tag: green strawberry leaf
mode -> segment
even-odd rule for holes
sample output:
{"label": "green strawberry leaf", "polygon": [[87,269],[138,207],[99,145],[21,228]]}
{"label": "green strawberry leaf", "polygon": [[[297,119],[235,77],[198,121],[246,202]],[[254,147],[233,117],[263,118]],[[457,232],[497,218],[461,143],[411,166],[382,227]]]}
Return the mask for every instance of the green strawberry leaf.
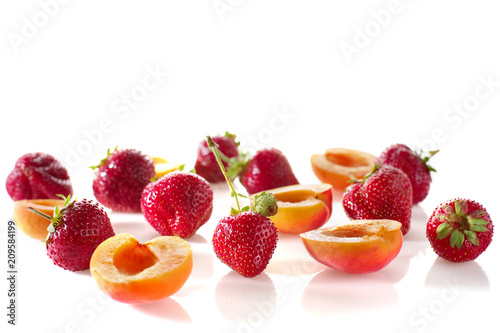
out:
{"label": "green strawberry leaf", "polygon": [[469,218],[475,218],[479,219],[483,217],[487,213],[484,211],[480,210],[477,210],[473,211],[468,214]]}
{"label": "green strawberry leaf", "polygon": [[452,233],[453,229],[453,228],[449,223],[445,222],[441,224],[440,224],[436,230],[437,235],[437,239],[443,239],[450,235]]}
{"label": "green strawberry leaf", "polygon": [[487,226],[481,225],[476,225],[474,224],[470,226],[470,230],[472,231],[479,232],[484,232],[489,230],[485,227]]}
{"label": "green strawberry leaf", "polygon": [[489,224],[489,222],[479,218],[469,218],[468,222],[471,224],[476,225],[482,225],[484,226]]}
{"label": "green strawberry leaf", "polygon": [[468,241],[474,245],[478,246],[479,244],[479,239],[477,237],[476,233],[472,231],[468,230],[464,230],[464,233]]}
{"label": "green strawberry leaf", "polygon": [[460,251],[461,246],[462,246],[465,239],[464,237],[464,233],[461,231],[457,229],[456,229],[451,233],[450,240],[450,244],[452,248],[455,247],[457,247]]}

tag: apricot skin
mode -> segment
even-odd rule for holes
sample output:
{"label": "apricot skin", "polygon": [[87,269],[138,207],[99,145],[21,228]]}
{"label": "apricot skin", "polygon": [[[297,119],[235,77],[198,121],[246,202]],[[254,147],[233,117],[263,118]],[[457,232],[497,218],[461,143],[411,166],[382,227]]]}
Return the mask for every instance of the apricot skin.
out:
{"label": "apricot skin", "polygon": [[344,148],[330,148],[323,154],[314,154],[311,158],[311,165],[313,172],[320,181],[324,183],[328,183],[332,185],[335,190],[343,190],[350,185],[351,178],[361,179],[372,170],[376,160],[376,157],[368,153]]}
{"label": "apricot skin", "polygon": [[318,237],[312,237],[306,234],[301,234],[301,238],[304,245],[311,256],[319,262],[329,267],[351,274],[359,274],[376,272],[386,266],[399,254],[403,241],[403,237],[400,226],[388,229],[382,228],[373,232],[367,231],[360,220],[343,226],[336,226],[320,229],[316,231],[322,234]]}
{"label": "apricot skin", "polygon": [[14,202],[14,207],[13,218],[18,228],[27,235],[32,238],[44,241],[46,240],[48,233],[47,229],[51,221],[36,214],[28,210],[28,206],[40,211],[52,217],[57,204],[61,209],[64,204],[64,200],[54,199],[34,199],[32,200],[20,200]]}

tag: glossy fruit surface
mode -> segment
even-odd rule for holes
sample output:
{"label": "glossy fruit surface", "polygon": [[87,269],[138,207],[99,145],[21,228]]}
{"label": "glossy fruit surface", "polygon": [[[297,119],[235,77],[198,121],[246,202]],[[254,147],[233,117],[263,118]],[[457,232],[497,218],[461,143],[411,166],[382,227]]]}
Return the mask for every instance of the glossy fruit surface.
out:
{"label": "glossy fruit surface", "polygon": [[99,203],[106,207],[118,212],[140,212],[141,208],[140,203],[142,191],[155,175],[155,166],[152,158],[137,149],[116,149],[112,152],[108,151],[107,157],[102,160],[96,167],[90,167],[96,171],[92,186],[94,195]]}
{"label": "glossy fruit surface", "polygon": [[401,231],[405,234],[409,231],[411,222],[412,206],[412,188],[410,180],[403,171],[388,165],[376,165],[371,173],[365,176],[365,178],[350,185],[346,190],[343,196],[343,206],[347,216],[354,220],[367,219],[389,219],[398,221],[402,224]]}
{"label": "glossy fruit surface", "polygon": [[282,187],[265,191],[274,195],[277,200],[278,208],[276,215],[270,216],[271,221],[273,222],[279,232],[298,234],[321,227],[329,220],[332,212],[332,201],[333,193],[331,184],[317,184],[303,185],[299,184]]}
{"label": "glossy fruit surface", "polygon": [[312,169],[317,178],[322,182],[331,184],[335,190],[343,190],[350,185],[349,181],[353,179],[361,179],[372,170],[375,164],[376,157],[368,153],[356,150],[341,148],[331,148],[326,150],[324,154],[314,154],[311,158],[311,163]]}
{"label": "glossy fruit surface", "polygon": [[174,235],[184,238],[189,238],[204,224],[208,221],[212,213],[213,207],[213,192],[210,185],[205,179],[198,175],[190,172],[176,171],[167,174],[163,177],[147,185],[142,194],[141,201],[142,211],[147,221],[163,236],[170,236]]}
{"label": "glossy fruit surface", "polygon": [[377,271],[388,265],[399,254],[403,241],[403,236],[400,229],[401,223],[391,220],[356,220],[343,225],[329,227],[311,231],[300,235],[302,241],[310,255],[317,261],[335,269],[348,273],[354,274],[369,273]]}
{"label": "glossy fruit surface", "polygon": [[37,199],[57,199],[59,194],[66,196],[73,194],[73,189],[67,169],[56,159],[51,155],[45,153],[38,152],[34,153],[29,153],[22,156],[16,161],[14,168],[9,174],[6,181],[6,189],[10,197],[15,201]]}
{"label": "glossy fruit surface", "polygon": [[32,200],[22,200],[14,202],[14,210],[13,217],[17,227],[28,236],[42,241],[46,240],[48,233],[47,229],[51,222],[50,220],[28,210],[29,206],[48,215],[53,216],[56,206],[63,207],[65,201],[61,199],[34,199]]}
{"label": "glossy fruit surface", "polygon": [[124,233],[110,238],[99,245],[92,256],[90,264],[90,271],[92,276],[101,290],[115,300],[126,303],[147,303],[156,301],[172,295],[183,286],[191,274],[193,263],[192,251],[189,243],[176,236],[161,236],[143,243],[138,242],[132,235]]}
{"label": "glossy fruit surface", "polygon": [[493,223],[491,217],[482,205],[472,200],[457,198],[442,203],[434,210],[427,223],[426,230],[427,237],[434,251],[441,257],[452,262],[462,262],[474,260],[487,249],[492,240],[493,234]]}

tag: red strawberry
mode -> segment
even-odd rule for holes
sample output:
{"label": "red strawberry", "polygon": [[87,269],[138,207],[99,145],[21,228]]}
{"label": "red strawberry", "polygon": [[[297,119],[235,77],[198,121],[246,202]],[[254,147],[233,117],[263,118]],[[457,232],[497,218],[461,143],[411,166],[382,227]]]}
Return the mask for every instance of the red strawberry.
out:
{"label": "red strawberry", "polygon": [[430,171],[437,171],[427,164],[428,160],[439,151],[430,151],[429,156],[422,158],[422,153],[418,154],[410,149],[409,147],[403,144],[396,144],[387,148],[378,158],[376,163],[381,164],[387,164],[402,170],[409,178],[411,182],[413,190],[413,204],[416,204],[424,200],[427,196],[430,188],[431,178]]}
{"label": "red strawberry", "polygon": [[49,154],[37,152],[38,153],[29,153],[22,156],[16,161],[14,169],[9,174],[6,181],[6,188],[10,197],[15,201],[29,199],[57,199],[58,194],[67,196],[73,193],[72,185],[66,168],[57,160]]}
{"label": "red strawberry", "polygon": [[[70,202],[70,196],[67,196],[63,209],[55,208],[54,217],[44,216],[52,221],[48,229],[49,233],[46,242],[47,254],[52,260],[54,264],[70,271],[78,271],[88,269],[92,255],[97,246],[106,239],[115,235],[109,217],[99,204],[86,199]],[[43,213],[30,209],[30,210],[43,216]]]}
{"label": "red strawberry", "polygon": [[481,204],[470,200],[458,198],[443,203],[434,210],[427,223],[426,234],[429,241],[436,254],[445,259],[452,262],[463,262],[476,259],[487,248],[491,242],[493,234],[493,223],[490,216]]}
{"label": "red strawberry", "polygon": [[208,182],[202,177],[190,172],[175,171],[167,174],[158,180],[147,185],[142,194],[141,205],[143,213],[146,219],[161,235],[168,236],[174,235],[184,238],[189,238],[204,224],[208,221],[212,213],[213,205],[213,192]]}
{"label": "red strawberry", "polygon": [[286,157],[285,157],[281,151],[275,148],[267,148],[257,151],[240,175],[240,181],[250,195],[259,192],[283,186],[299,184]]}
{"label": "red strawberry", "polygon": [[[220,182],[224,182],[225,180],[224,176],[220,169],[216,159],[212,152],[208,146],[206,140],[204,140],[198,145],[197,159],[195,165],[195,169],[197,174],[205,178],[207,181],[215,183]],[[219,151],[227,158],[237,157],[239,153],[238,148],[239,143],[235,141],[236,136],[227,132],[226,132],[224,136],[214,136],[212,139],[218,146]],[[227,162],[223,160],[223,164],[227,169],[228,165]]]}
{"label": "red strawberry", "polygon": [[236,215],[233,215],[222,218],[217,225],[213,235],[212,244],[217,257],[224,263],[240,274],[246,277],[253,277],[259,275],[267,266],[273,254],[277,244],[278,237],[276,228],[269,218],[263,216],[255,212],[242,212]]}
{"label": "red strawberry", "polygon": [[97,169],[95,177],[93,181],[93,191],[96,198],[101,204],[115,211],[122,212],[141,212],[141,195],[143,190],[155,175],[155,167],[152,158],[145,154],[135,149],[115,149],[111,154],[108,149],[108,156],[101,161],[99,165],[91,168]]}
{"label": "red strawberry", "polygon": [[212,242],[215,254],[221,261],[237,272],[245,277],[254,277],[260,274],[267,266],[273,254],[277,244],[278,236],[277,229],[268,217],[277,213],[278,207],[276,198],[270,193],[263,193],[255,197],[255,202],[253,211],[247,206],[241,209],[238,200],[238,196],[222,163],[216,145],[210,137],[206,137],[208,145],[213,152],[230,188],[232,194],[235,198],[238,209],[231,208],[231,215],[221,219],[217,225],[213,235]]}
{"label": "red strawberry", "polygon": [[355,182],[347,188],[343,196],[343,206],[348,217],[352,219],[393,219],[403,224],[401,230],[404,235],[409,231],[412,211],[412,187],[409,179],[404,172],[391,166],[385,165],[376,165],[373,171],[362,180]]}

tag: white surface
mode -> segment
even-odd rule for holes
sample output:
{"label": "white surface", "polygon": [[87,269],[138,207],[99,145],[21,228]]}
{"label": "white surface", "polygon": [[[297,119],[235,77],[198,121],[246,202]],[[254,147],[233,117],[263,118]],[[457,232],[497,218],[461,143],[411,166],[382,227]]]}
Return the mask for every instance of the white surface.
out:
{"label": "white surface", "polygon": [[[284,151],[301,183],[317,182],[309,166],[310,155],[332,147],[346,147],[378,154],[387,146],[398,141],[414,147],[442,149],[431,164],[437,169],[429,197],[413,210],[412,229],[407,235],[400,255],[381,272],[356,277],[330,270],[312,261],[296,237],[280,235],[279,246],[266,272],[255,279],[245,279],[232,272],[215,258],[210,244],[211,234],[218,220],[229,212],[231,201],[225,186],[217,187],[213,217],[190,241],[196,258],[193,274],[180,292],[166,300],[146,306],[129,306],[104,298],[87,272],[71,273],[52,265],[40,243],[18,233],[18,326],[11,328],[2,312],[2,325],[10,332],[91,332],[165,330],[232,332],[266,332],[277,329],[364,331],[383,328],[387,332],[437,332],[451,329],[488,331],[498,314],[499,280],[497,236],[487,251],[474,262],[453,265],[436,258],[424,236],[426,219],[440,202],[462,195],[483,203],[496,223],[498,219],[498,111],[500,104],[500,60],[498,5],[490,1],[381,1],[334,2],[330,1],[220,1],[232,7],[221,18],[211,1],[72,1],[52,8],[52,16],[41,14],[43,1],[2,2],[0,6],[0,92],[2,159],[0,174],[5,178],[19,156],[30,151],[49,152],[68,166],[78,198],[92,198],[92,172],[86,167],[98,163],[109,147],[130,147],[193,166],[198,142],[207,134],[214,135],[228,130],[238,134],[246,148],[254,150],[262,146],[274,146]],[[129,232],[144,240],[157,236],[141,215],[110,214],[117,232]],[[12,213],[12,203],[5,191],[0,191],[2,226],[2,268],[6,271],[5,226]],[[348,221],[337,197],[330,224]],[[347,43],[360,46],[349,62],[340,49]],[[394,12],[380,26],[372,13]],[[6,304],[7,281],[2,277],[1,304]],[[11,42],[14,34],[24,39],[17,52]],[[374,29],[368,42],[358,33],[365,28]],[[32,32],[25,26],[35,18],[41,27]],[[127,108],[124,98],[136,93],[136,101]]]}

